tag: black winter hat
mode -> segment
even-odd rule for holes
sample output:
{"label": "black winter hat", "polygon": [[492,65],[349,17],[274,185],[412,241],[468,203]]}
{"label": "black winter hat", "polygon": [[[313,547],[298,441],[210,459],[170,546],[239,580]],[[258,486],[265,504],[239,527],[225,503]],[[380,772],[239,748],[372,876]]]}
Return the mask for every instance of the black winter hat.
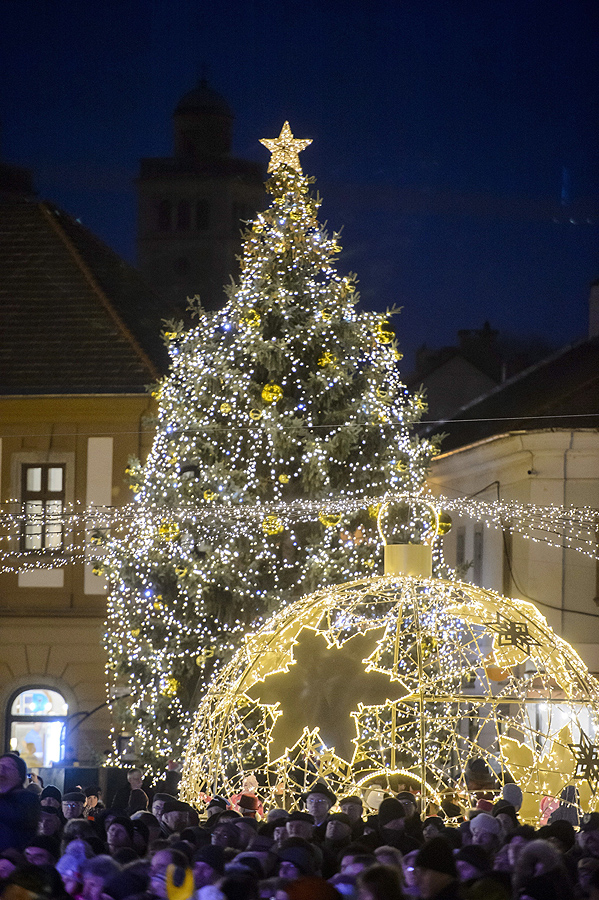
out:
{"label": "black winter hat", "polygon": [[482,846],[476,845],[467,845],[458,851],[455,857],[456,861],[460,860],[469,864],[483,874],[485,874],[491,871],[491,863],[487,852]]}
{"label": "black winter hat", "polygon": [[51,836],[39,835],[29,841],[26,846],[29,847],[39,848],[45,850],[49,853],[58,861],[60,854],[60,843],[58,839]]}
{"label": "black winter hat", "polygon": [[427,869],[446,874],[454,878],[457,878],[457,870],[452,850],[448,842],[442,837],[435,837],[423,845],[416,856],[414,866],[420,868]]}
{"label": "black winter hat", "polygon": [[306,822],[314,825],[314,818],[311,814],[304,812],[296,810],[290,814],[286,820],[287,822],[300,821]]}
{"label": "black winter hat", "polygon": [[309,796],[313,794],[318,794],[326,797],[330,800],[332,804],[335,804],[337,799],[335,794],[324,784],[320,782],[316,782],[301,796],[305,802]]}
{"label": "black winter hat", "polygon": [[40,801],[47,797],[53,798],[59,802],[63,801],[61,792],[58,788],[53,785],[47,785],[42,791],[40,797]]}
{"label": "black winter hat", "polygon": [[378,810],[378,823],[381,828],[385,827],[387,823],[395,819],[403,819],[405,816],[405,810],[401,802],[394,798],[385,798],[381,803]]}
{"label": "black winter hat", "polygon": [[213,868],[217,873],[222,875],[224,873],[226,858],[223,848],[217,845],[207,844],[196,851],[193,856],[193,863],[199,862],[203,862]]}

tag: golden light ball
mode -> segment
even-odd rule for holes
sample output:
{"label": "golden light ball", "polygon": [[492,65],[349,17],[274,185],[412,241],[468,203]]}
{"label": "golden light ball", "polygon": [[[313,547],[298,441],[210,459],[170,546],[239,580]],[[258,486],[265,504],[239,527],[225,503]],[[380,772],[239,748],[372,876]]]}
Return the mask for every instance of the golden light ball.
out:
{"label": "golden light ball", "polygon": [[262,390],[261,395],[263,400],[268,403],[277,403],[283,396],[283,390],[281,386],[275,383],[268,383]]}

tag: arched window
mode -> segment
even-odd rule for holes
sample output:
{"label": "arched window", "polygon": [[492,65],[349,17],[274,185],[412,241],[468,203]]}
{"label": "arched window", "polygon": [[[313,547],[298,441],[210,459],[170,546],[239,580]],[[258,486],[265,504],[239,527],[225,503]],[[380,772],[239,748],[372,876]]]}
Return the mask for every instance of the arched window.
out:
{"label": "arched window", "polygon": [[43,687],[31,686],[14,695],[8,710],[8,723],[9,750],[18,750],[28,767],[46,767],[63,759],[63,749],[65,726],[68,714],[68,704],[59,692]]}
{"label": "arched window", "polygon": [[170,200],[162,199],[157,202],[156,209],[156,223],[159,231],[171,231],[171,217],[172,213]]}

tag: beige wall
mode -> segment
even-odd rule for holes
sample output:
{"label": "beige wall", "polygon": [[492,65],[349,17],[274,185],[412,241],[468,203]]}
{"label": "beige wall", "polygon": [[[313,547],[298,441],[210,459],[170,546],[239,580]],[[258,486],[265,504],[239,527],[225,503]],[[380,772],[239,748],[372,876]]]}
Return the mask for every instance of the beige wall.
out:
{"label": "beige wall", "polygon": [[[434,461],[429,484],[435,493],[452,497],[469,497],[476,494],[480,500],[511,500],[543,506],[551,505],[599,507],[599,433],[590,430],[570,431],[541,431],[506,434],[441,455]],[[598,565],[596,561],[578,552],[528,540],[518,535],[504,539],[502,531],[484,527],[482,539],[482,556],[476,578],[473,567],[468,571],[467,579],[510,596],[533,600],[558,634],[574,645],[592,671],[599,672],[599,608],[594,600],[598,597]],[[444,540],[444,552],[449,565],[455,565],[460,528],[465,536],[466,560],[474,559],[476,522],[454,517],[454,526]]]}
{"label": "beige wall", "polygon": [[[80,560],[51,570],[17,571],[24,558],[16,556],[10,561],[16,571],[0,573],[0,749],[7,747],[7,705],[16,692],[27,687],[46,687],[61,692],[69,705],[73,725],[105,701],[105,657],[102,643],[106,587],[103,579],[93,575],[90,564]],[[15,512],[19,510],[20,472],[23,462],[63,462],[66,467],[66,502],[121,505],[131,498],[124,479],[129,456],[145,456],[151,440],[151,433],[142,420],[151,410],[151,399],[145,395],[109,396],[37,397],[3,398],[0,402],[1,441],[0,494],[4,506],[12,499]],[[107,709],[103,706],[76,729],[71,742],[80,763],[95,763],[107,748],[110,723]],[[71,546],[81,546],[85,532],[76,534]],[[13,539],[12,548],[19,550],[17,539]]]}

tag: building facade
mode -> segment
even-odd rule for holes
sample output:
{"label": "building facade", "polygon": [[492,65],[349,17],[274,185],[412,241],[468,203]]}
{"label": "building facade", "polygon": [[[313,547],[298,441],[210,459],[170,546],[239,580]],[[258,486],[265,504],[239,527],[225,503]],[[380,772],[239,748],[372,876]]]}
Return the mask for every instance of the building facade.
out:
{"label": "building facade", "polygon": [[203,80],[180,100],[173,114],[174,148],[173,157],[142,159],[137,183],[138,199],[138,227],[137,248],[139,269],[154,291],[177,310],[185,311],[187,298],[198,295],[205,309],[215,309],[225,303],[224,287],[238,270],[237,256],[241,247],[240,233],[245,223],[253,218],[264,202],[264,172],[259,164],[231,157],[233,113],[225,100]]}
{"label": "building facade", "polygon": [[161,367],[160,302],[132,269],[98,239],[56,206],[38,201],[30,191],[4,191],[0,198],[0,494],[4,521],[0,581],[0,749],[18,749],[30,767],[44,767],[62,760],[97,765],[107,749],[110,721],[106,701],[105,655],[103,648],[106,584],[94,571],[85,520],[68,518],[90,505],[119,506],[128,500],[124,471],[131,456],[145,455],[152,431],[145,421],[153,402],[145,387],[157,379]]}

